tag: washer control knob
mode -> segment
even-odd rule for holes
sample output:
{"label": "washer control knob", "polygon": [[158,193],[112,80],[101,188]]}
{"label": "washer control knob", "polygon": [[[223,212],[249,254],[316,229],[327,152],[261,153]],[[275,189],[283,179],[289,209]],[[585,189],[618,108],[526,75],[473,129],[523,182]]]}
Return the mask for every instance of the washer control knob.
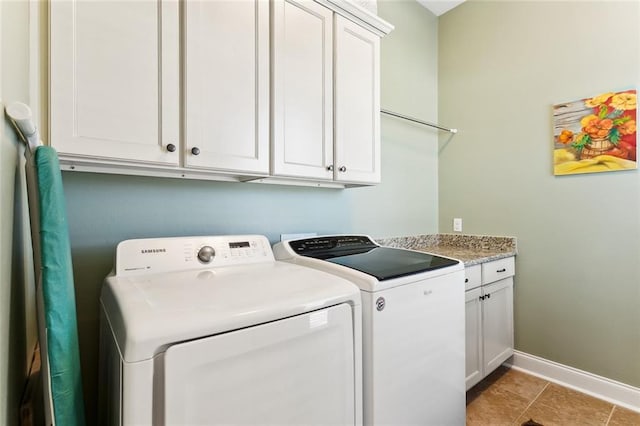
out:
{"label": "washer control knob", "polygon": [[204,246],[198,250],[197,256],[200,262],[207,264],[211,262],[215,256],[215,251],[213,247],[209,246]]}

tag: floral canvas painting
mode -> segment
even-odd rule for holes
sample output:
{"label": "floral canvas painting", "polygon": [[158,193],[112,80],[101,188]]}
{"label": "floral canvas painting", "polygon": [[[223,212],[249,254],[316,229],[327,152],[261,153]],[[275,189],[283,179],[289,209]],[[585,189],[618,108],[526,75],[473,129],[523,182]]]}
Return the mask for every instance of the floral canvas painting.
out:
{"label": "floral canvas painting", "polygon": [[553,106],[554,126],[554,175],[562,175],[614,171],[636,169],[637,141],[636,133],[637,113],[637,94],[635,89],[619,92],[608,92],[589,98]]}

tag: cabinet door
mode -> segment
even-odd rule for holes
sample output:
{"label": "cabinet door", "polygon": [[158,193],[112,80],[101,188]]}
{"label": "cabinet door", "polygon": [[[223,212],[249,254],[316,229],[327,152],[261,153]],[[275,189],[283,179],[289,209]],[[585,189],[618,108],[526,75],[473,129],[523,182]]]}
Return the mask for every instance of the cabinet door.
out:
{"label": "cabinet door", "polygon": [[263,174],[268,174],[269,161],[269,3],[261,0],[233,1],[193,1],[184,1],[184,101],[185,143],[184,148],[185,166],[197,168],[239,171]]}
{"label": "cabinet door", "polygon": [[483,378],[482,364],[482,316],[481,289],[479,287],[465,292],[465,334],[466,338],[465,355],[466,364],[465,373],[466,391],[479,382]]}
{"label": "cabinet door", "polygon": [[477,264],[479,265],[474,265],[465,267],[465,291],[470,290],[474,288],[482,286],[481,265]]}
{"label": "cabinet door", "polygon": [[314,178],[319,179],[332,179],[333,149],[333,102],[332,11],[311,0],[277,0],[272,3],[273,11],[273,138],[272,173],[276,175]]}
{"label": "cabinet door", "polygon": [[335,35],[335,172],[335,179],[339,181],[377,183],[381,180],[380,163],[379,51],[380,40],[378,36],[340,16],[336,16]]}
{"label": "cabinet door", "polygon": [[490,285],[482,287],[484,299],[482,303],[483,307],[483,327],[484,347],[483,354],[485,375],[494,370],[513,354],[513,278],[511,277],[496,282]]}
{"label": "cabinet door", "polygon": [[180,153],[168,151],[167,145],[179,146],[179,57],[178,2],[138,2],[86,1],[51,1],[50,8],[50,144],[63,155],[86,158],[126,160],[148,163],[178,165]]}

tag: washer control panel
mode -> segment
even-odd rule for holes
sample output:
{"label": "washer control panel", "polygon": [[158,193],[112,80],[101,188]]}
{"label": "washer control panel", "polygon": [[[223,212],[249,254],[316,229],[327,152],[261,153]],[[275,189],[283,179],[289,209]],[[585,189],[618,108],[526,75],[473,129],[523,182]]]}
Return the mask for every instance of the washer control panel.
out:
{"label": "washer control panel", "polygon": [[209,246],[204,246],[202,247],[201,247],[197,254],[197,256],[201,263],[205,263],[206,264],[211,263],[212,260],[215,255],[215,250],[213,247]]}
{"label": "washer control panel", "polygon": [[233,235],[231,236],[217,236],[158,238],[127,240],[119,243],[116,252],[116,261],[115,272],[116,276],[138,275],[194,269],[208,269],[234,265],[274,261],[273,253],[268,239],[261,235]]}

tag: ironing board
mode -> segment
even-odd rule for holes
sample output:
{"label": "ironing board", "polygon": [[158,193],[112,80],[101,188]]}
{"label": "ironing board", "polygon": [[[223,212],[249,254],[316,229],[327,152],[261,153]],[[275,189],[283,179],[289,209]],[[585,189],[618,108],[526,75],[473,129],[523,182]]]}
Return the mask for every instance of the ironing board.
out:
{"label": "ironing board", "polygon": [[84,408],[77,327],[74,286],[70,247],[62,180],[57,154],[53,147],[39,146],[33,151],[28,148],[25,154],[27,158],[26,171],[35,269],[39,335],[41,351],[45,405],[45,419],[47,424],[67,426],[81,426],[85,424]]}

